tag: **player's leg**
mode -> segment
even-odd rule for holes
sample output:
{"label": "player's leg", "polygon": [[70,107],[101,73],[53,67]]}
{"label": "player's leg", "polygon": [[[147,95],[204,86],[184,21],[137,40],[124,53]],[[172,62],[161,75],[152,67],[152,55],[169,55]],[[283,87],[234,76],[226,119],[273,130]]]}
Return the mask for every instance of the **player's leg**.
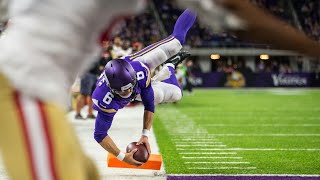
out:
{"label": "player's leg", "polygon": [[0,127],[0,147],[2,151],[4,160],[9,177],[14,180],[25,179],[23,180],[44,179],[48,180],[55,179],[60,179],[64,180],[75,179],[84,180],[89,179],[98,179],[98,175],[92,163],[84,155],[71,127],[65,117],[65,111],[54,104],[44,103],[14,90],[9,84],[4,76],[0,75],[0,82],[1,86],[0,91],[0,107],[4,113],[0,113],[1,126]]}
{"label": "player's leg", "polygon": [[165,62],[168,59],[176,54],[181,50],[182,46],[182,44],[184,44],[187,32],[191,28],[194,23],[196,18],[196,14],[193,12],[187,9],[181,14],[176,23],[174,29],[173,33],[167,38],[163,40],[151,45],[136,53],[130,56],[130,60],[137,60],[142,62],[148,64],[151,71],[152,71],[161,64]]}
{"label": "player's leg", "polygon": [[77,98],[76,110],[75,119],[84,119],[82,115],[81,116],[81,111],[84,106],[86,101],[86,97],[88,96],[91,90],[91,87],[89,85],[89,77],[88,73],[86,73],[81,77],[80,86],[80,94]]}
{"label": "player's leg", "polygon": [[[183,51],[181,51],[167,60],[166,60],[164,64],[172,64],[175,69],[176,69],[177,66],[189,57],[192,55],[187,51],[181,50]],[[162,69],[151,79],[154,81],[162,81],[167,79],[170,78],[171,73],[169,68],[168,67],[164,65]]]}
{"label": "player's leg", "polygon": [[90,74],[90,79],[89,83],[90,91],[86,98],[87,103],[88,107],[88,112],[87,119],[94,119],[96,118],[94,114],[93,115],[93,111],[92,104],[93,106],[92,98],[92,94],[96,86],[95,83],[96,85],[97,80],[97,76],[93,74]]}
{"label": "player's leg", "polygon": [[152,83],[152,87],[154,91],[155,100],[155,104],[166,103],[171,102],[175,102],[179,101],[182,97],[182,90],[176,78],[175,73],[175,69],[173,64],[167,64],[163,67],[168,69],[170,73],[170,77],[160,82],[161,81],[153,81]]}

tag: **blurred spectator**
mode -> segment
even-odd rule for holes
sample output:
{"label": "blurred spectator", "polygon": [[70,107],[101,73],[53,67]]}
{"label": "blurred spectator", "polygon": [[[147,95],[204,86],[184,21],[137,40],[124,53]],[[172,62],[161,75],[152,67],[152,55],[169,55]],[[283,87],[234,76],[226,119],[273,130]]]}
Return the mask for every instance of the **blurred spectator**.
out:
{"label": "blurred spectator", "polygon": [[132,54],[132,50],[133,51],[131,46],[131,42],[129,40],[125,40],[123,43],[122,47],[123,51],[123,55],[121,56],[126,56]]}
{"label": "blurred spectator", "polygon": [[179,64],[175,74],[177,79],[180,86],[180,87],[184,87],[182,88],[186,87],[186,71],[187,71],[186,67],[184,63],[180,64]]}
{"label": "blurred spectator", "polygon": [[[220,33],[214,33],[211,29],[206,26],[202,24],[196,23],[194,27],[190,30],[189,34],[189,38],[186,43],[192,47],[208,47],[212,46],[225,47],[232,47],[236,46],[247,47],[253,47],[258,45],[256,45],[239,41],[235,36],[229,33],[224,32]],[[173,28],[174,23],[178,16],[182,11],[175,5],[174,1],[166,0],[161,1],[154,0],[154,2],[160,15],[160,17],[165,27],[167,32],[171,32]],[[286,21],[291,21],[291,12],[286,11],[288,4],[286,1],[270,0],[253,0],[257,5],[269,11],[275,15],[278,16]],[[266,45],[261,45],[264,47]]]}
{"label": "blurred spectator", "polygon": [[193,88],[192,81],[194,77],[193,72],[194,64],[192,60],[187,60],[186,63],[186,88],[190,96],[191,95],[192,95],[193,92]]}
{"label": "blurred spectator", "polygon": [[292,73],[293,72],[290,66],[288,65],[290,64],[281,64],[280,67],[280,73]]}
{"label": "blurred spectator", "polygon": [[119,36],[115,36],[117,37],[114,37],[112,49],[112,58],[115,59],[123,56],[124,52],[123,47],[122,49],[122,44],[123,44],[122,40]]}
{"label": "blurred spectator", "polygon": [[320,41],[320,2],[315,0],[294,0],[292,1],[299,17],[299,19],[302,25],[303,29],[306,33],[308,35],[312,38],[316,40]]}
{"label": "blurred spectator", "polygon": [[94,63],[91,68],[88,72],[81,76],[80,89],[80,94],[77,99],[75,119],[79,119],[80,120],[84,119],[82,115],[81,114],[81,110],[84,106],[86,103],[88,106],[87,119],[94,119],[96,118],[94,114],[93,113],[92,104],[93,104],[91,95],[92,95],[93,90],[95,89],[95,85],[98,77],[101,73],[103,71],[104,67],[107,63],[107,59],[103,57],[101,57],[98,62]]}
{"label": "blurred spectator", "polygon": [[245,77],[244,76],[241,72],[235,70],[229,73],[227,73],[227,80],[225,84],[226,87],[232,87],[236,88],[243,87],[246,85]]}
{"label": "blurred spectator", "polygon": [[7,26],[7,22],[0,22],[0,36],[4,30],[5,30]]}
{"label": "blurred spectator", "polygon": [[302,72],[303,70],[303,61],[301,57],[299,57],[297,61],[297,68],[298,72]]}
{"label": "blurred spectator", "polygon": [[133,52],[131,53],[135,53],[143,49],[144,48],[143,44],[139,42],[135,42],[134,44],[133,42],[132,48]]}
{"label": "blurred spectator", "polygon": [[260,60],[257,66],[258,73],[259,72],[264,72],[265,70],[265,64],[263,60]]}
{"label": "blurred spectator", "polygon": [[241,59],[241,62],[240,60],[237,67],[237,71],[241,73],[243,76],[243,78],[246,78],[243,83],[243,85],[247,85],[245,86],[250,87],[252,86],[252,81],[254,81],[250,78],[252,78],[252,74],[253,72],[251,68],[247,66],[246,65],[245,60],[243,59]]}

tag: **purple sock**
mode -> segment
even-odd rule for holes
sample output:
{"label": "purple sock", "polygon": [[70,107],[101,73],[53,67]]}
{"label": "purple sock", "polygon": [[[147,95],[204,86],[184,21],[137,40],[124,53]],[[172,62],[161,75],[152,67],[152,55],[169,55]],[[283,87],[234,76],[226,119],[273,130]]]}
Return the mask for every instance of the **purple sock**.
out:
{"label": "purple sock", "polygon": [[176,78],[175,73],[175,69],[173,67],[169,66],[167,66],[169,69],[171,73],[171,76],[167,79],[163,81],[162,82],[174,85],[180,88],[181,90],[181,88]]}
{"label": "purple sock", "polygon": [[186,35],[187,33],[194,23],[196,19],[196,13],[190,10],[191,9],[186,9],[179,17],[176,22],[174,28],[174,32],[173,30],[172,36],[173,36],[179,40],[181,44],[184,44]]}

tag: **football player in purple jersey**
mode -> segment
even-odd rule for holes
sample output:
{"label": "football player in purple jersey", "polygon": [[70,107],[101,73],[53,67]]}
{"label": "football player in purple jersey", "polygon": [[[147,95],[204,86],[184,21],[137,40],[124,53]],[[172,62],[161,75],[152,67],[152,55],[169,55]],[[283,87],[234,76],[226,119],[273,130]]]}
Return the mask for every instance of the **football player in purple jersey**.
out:
{"label": "football player in purple jersey", "polygon": [[[137,144],[145,144],[150,154],[151,152],[148,140],[148,136],[152,123],[156,104],[168,102],[175,102],[181,99],[182,92],[174,73],[175,66],[183,61],[187,57],[191,55],[187,52],[181,50],[185,40],[188,31],[192,26],[196,19],[196,14],[187,8],[180,16],[175,24],[173,33],[168,37],[156,43],[151,45],[132,55],[110,61],[106,66],[104,71],[97,82],[97,86],[93,94],[94,109],[98,111],[95,126],[94,138],[104,149],[113,154],[120,160],[132,165],[140,166],[142,163],[133,159],[133,155],[136,150],[129,153],[122,153],[107,133],[111,126],[114,116],[118,110],[124,107],[133,100],[140,100],[144,105],[144,111],[142,135]],[[164,66],[154,78],[151,78],[151,74],[157,67],[165,62]]]}

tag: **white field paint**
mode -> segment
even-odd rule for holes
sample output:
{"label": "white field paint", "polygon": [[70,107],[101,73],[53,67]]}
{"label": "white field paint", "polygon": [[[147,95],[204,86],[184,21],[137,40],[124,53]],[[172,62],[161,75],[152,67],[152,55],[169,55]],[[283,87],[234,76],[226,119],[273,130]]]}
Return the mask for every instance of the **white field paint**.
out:
{"label": "white field paint", "polygon": [[171,139],[174,141],[202,141],[209,142],[213,142],[218,139],[214,138],[180,138],[182,139],[176,138]]}
{"label": "white field paint", "polygon": [[320,117],[316,116],[273,116],[269,117],[267,116],[263,116],[259,117],[257,114],[247,115],[238,115],[236,114],[228,116],[222,114],[220,115],[213,115],[210,119],[197,117],[197,118],[193,119],[196,121],[204,121],[220,119],[223,117],[223,119],[230,120],[255,120],[253,121],[267,120],[265,121],[272,120],[282,121],[291,120],[299,120],[303,121],[308,120],[320,120]]}
{"label": "white field paint", "polygon": [[192,144],[223,144],[223,142],[213,142],[209,141],[211,142],[173,142],[177,145]]}
{"label": "white field paint", "polygon": [[195,154],[200,155],[234,155],[238,153],[235,152],[179,152],[179,154],[190,155],[197,155]]}
{"label": "white field paint", "polygon": [[[197,151],[197,149],[206,147],[209,148],[220,148],[227,147],[222,142],[218,141],[214,135],[208,133],[206,129],[196,125],[192,119],[178,111],[177,109],[172,108],[167,110],[166,114],[159,114],[159,117],[164,121],[164,125],[169,134],[175,137],[171,140],[175,143],[176,150],[187,148],[196,148],[193,150],[198,152],[179,152],[179,154],[183,156],[182,159],[189,160],[199,160],[196,162],[183,162],[186,164],[195,166],[200,169],[205,168],[209,164],[216,165],[221,164],[237,166],[232,168],[241,169],[244,164],[250,164],[250,162],[223,162],[229,159],[235,160],[237,159],[242,160],[242,157],[229,157],[229,155],[236,155],[238,152],[203,152]],[[204,161],[214,159],[222,162],[212,162]],[[199,155],[199,157],[188,157],[185,155]],[[166,117],[176,117],[174,121]],[[221,155],[218,157],[214,157],[214,155]],[[200,160],[204,160],[203,162],[197,162]],[[222,168],[220,167],[212,167],[215,168]],[[223,155],[223,157],[220,156]]]}
{"label": "white field paint", "polygon": [[[182,151],[216,151],[320,151],[320,149],[318,148],[313,148],[315,149],[309,148],[305,148],[307,149],[301,148],[205,148],[193,149],[189,149],[177,148],[177,150]],[[223,152],[221,153],[225,153],[227,152]]]}
{"label": "white field paint", "polygon": [[191,169],[204,170],[254,170],[258,168],[255,167],[190,167],[187,169]]}
{"label": "white field paint", "polygon": [[198,145],[200,144],[195,145],[191,144],[192,145],[188,144],[190,145],[174,145],[177,147],[226,147],[226,145],[210,145],[202,144]]}
{"label": "white field paint", "polygon": [[241,159],[244,157],[233,157],[217,156],[183,156],[182,159]]}
{"label": "white field paint", "polygon": [[250,164],[250,162],[183,162],[186,164]]}

